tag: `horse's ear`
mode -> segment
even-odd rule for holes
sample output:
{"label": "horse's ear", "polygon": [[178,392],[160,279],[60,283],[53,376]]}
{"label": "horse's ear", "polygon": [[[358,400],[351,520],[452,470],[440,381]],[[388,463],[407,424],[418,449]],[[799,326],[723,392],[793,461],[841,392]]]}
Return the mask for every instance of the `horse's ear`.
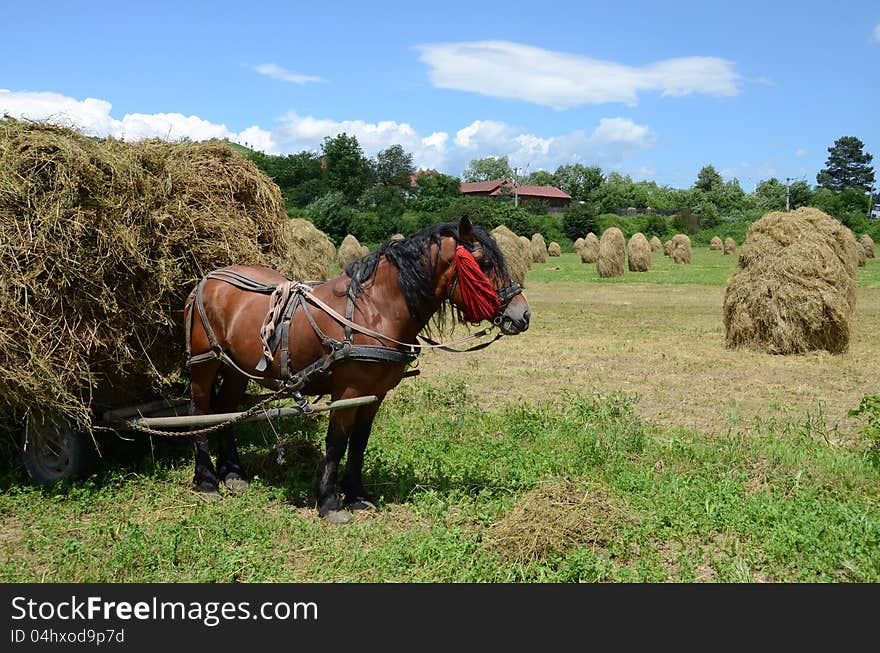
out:
{"label": "horse's ear", "polygon": [[460,220],[458,228],[459,235],[459,239],[463,242],[471,244],[475,243],[475,238],[472,224],[467,214],[464,214]]}

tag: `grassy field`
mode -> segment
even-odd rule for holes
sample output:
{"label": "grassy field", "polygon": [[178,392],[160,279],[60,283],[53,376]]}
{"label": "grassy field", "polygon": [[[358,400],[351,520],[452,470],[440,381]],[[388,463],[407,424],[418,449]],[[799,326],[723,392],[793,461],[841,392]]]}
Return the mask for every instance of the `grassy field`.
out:
{"label": "grassy field", "polygon": [[525,284],[534,314],[530,331],[471,354],[425,353],[420,377],[406,381],[392,393],[377,418],[365,463],[365,480],[381,507],[342,527],[323,524],[312,507],[323,448],[324,418],[240,428],[244,457],[256,478],[247,494],[204,505],[190,490],[191,458],[185,441],[105,441],[105,463],[98,475],[68,486],[42,490],[29,484],[16,463],[0,470],[0,581],[480,582],[880,582],[880,473],[868,455],[867,427],[848,414],[865,395],[880,393],[878,322],[880,318],[880,260],[862,269],[850,351],[845,354],[778,357],[725,350],[720,309],[724,285],[734,258],[699,249],[691,266],[676,266],[657,254],[653,272],[605,282],[570,253],[533,268]]}

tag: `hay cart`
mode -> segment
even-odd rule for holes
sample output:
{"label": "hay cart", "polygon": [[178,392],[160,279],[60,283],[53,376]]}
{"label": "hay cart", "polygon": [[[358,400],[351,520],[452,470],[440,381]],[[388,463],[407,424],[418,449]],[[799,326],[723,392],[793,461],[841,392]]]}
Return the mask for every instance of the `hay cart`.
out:
{"label": "hay cart", "polygon": [[[372,395],[309,405],[304,412],[303,406],[265,407],[251,415],[244,416],[247,411],[205,415],[188,415],[189,398],[181,395],[168,398],[159,398],[144,402],[115,406],[99,411],[93,423],[94,430],[92,434],[77,430],[67,420],[59,419],[52,424],[36,427],[32,424],[26,424],[23,442],[22,459],[29,476],[39,485],[50,485],[60,481],[86,477],[95,469],[99,454],[94,437],[96,433],[110,431],[118,434],[146,429],[163,430],[163,437],[186,437],[190,429],[210,427],[229,422],[241,423],[278,419],[307,413],[316,414],[377,402],[378,398]],[[253,394],[246,397],[244,404],[253,408],[264,402],[271,394]]]}

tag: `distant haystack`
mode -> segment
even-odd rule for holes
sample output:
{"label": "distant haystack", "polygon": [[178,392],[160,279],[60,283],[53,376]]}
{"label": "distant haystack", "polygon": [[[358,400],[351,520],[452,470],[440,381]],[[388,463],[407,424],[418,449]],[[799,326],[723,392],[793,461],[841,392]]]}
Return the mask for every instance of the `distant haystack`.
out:
{"label": "distant haystack", "polygon": [[867,263],[867,253],[865,249],[859,240],[856,240],[855,236],[850,230],[853,240],[856,242],[857,246],[855,250],[856,254],[857,266],[860,267],[864,267]]}
{"label": "distant haystack", "polygon": [[616,227],[610,227],[603,232],[599,245],[599,252],[596,264],[599,277],[606,278],[623,276],[626,258],[626,242],[622,231]]}
{"label": "distant haystack", "polygon": [[574,241],[574,249],[576,253],[579,253],[585,242],[585,238],[580,237]]}
{"label": "distant haystack", "polygon": [[866,233],[861,236],[861,237],[859,242],[865,253],[866,259],[872,259],[876,257],[875,244],[871,236]]}
{"label": "distant haystack", "polygon": [[729,236],[725,238],[723,245],[723,251],[724,255],[734,255],[736,252],[736,248],[737,246],[735,240]]}
{"label": "distant haystack", "polygon": [[330,278],[336,251],[334,244],[326,234],[315,227],[309,220],[295,218],[284,221],[282,229],[282,236],[287,245],[287,252],[275,261],[274,266],[278,271],[292,279],[302,281],[322,281]]}
{"label": "distant haystack", "polygon": [[723,251],[723,242],[718,236],[714,236],[710,242],[709,249],[713,251]]}
{"label": "distant haystack", "polygon": [[558,242],[553,241],[549,243],[547,251],[548,251],[548,256],[557,257],[561,256],[561,248]]}
{"label": "distant haystack", "polygon": [[740,253],[738,265],[730,277],[725,291],[723,313],[727,348],[743,347],[773,354],[796,354],[816,350],[839,353],[847,350],[850,338],[850,322],[856,299],[857,244],[850,231],[838,221],[817,209],[804,207],[792,212],[772,212],[755,222],[749,229]]}
{"label": "distant haystack", "polygon": [[594,233],[590,232],[584,240],[584,243],[580,251],[580,254],[582,262],[591,264],[596,263],[599,251],[599,240]]}
{"label": "distant haystack", "polygon": [[672,239],[673,246],[671,256],[675,264],[690,264],[692,259],[692,251],[690,238],[685,234],[676,234]]}
{"label": "distant haystack", "polygon": [[524,285],[526,274],[531,265],[532,260],[530,242],[526,239],[527,245],[513,232],[504,225],[500,225],[490,232],[501,250],[513,281]]}
{"label": "distant haystack", "polygon": [[661,241],[657,236],[653,236],[650,241],[651,251],[659,251],[663,249],[663,245]]}
{"label": "distant haystack", "polygon": [[362,246],[354,235],[348,234],[343,240],[337,253],[336,261],[340,270],[344,270],[348,263],[361,258],[368,253],[368,249],[364,246]]}
{"label": "distant haystack", "polygon": [[671,256],[674,245],[672,238],[664,243],[663,247],[664,255],[667,256]]}
{"label": "distant haystack", "polygon": [[546,243],[544,237],[539,233],[534,233],[531,239],[530,246],[532,254],[532,260],[536,263],[546,263],[548,254]]}
{"label": "distant haystack", "polygon": [[637,232],[631,237],[627,247],[628,265],[629,270],[635,272],[646,272],[650,270],[652,265],[652,251],[647,239],[641,232]]}

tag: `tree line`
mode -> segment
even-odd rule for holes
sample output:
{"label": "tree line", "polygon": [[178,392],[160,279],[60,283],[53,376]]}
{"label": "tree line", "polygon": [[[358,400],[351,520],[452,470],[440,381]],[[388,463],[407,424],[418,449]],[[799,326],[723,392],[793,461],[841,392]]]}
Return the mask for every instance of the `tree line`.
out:
{"label": "tree line", "polygon": [[[751,193],[745,191],[736,178],[726,182],[712,164],[703,166],[690,188],[676,188],[651,181],[634,181],[630,176],[579,163],[560,165],[555,171],[537,170],[519,179],[505,156],[473,159],[460,178],[433,171],[417,174],[412,157],[401,145],[393,145],[368,159],[354,136],[344,133],[324,139],[320,151],[278,156],[247,150],[247,156],[277,183],[283,194],[289,214],[308,218],[338,244],[350,232],[363,242],[377,243],[395,233],[407,233],[437,221],[457,219],[464,211],[489,229],[502,223],[519,234],[529,236],[537,230],[551,238],[573,240],[601,227],[599,217],[629,212],[651,217],[641,225],[660,236],[669,231],[686,231],[693,234],[731,220],[752,220],[769,211],[813,205],[834,216],[855,231],[873,230],[876,225],[866,223],[875,179],[871,154],[864,152],[864,145],[857,137],[843,136],[830,147],[826,166],[817,174],[815,187],[802,179],[788,183],[776,178],[762,179]],[[477,198],[460,195],[460,181],[485,181],[497,179],[516,180],[519,184],[556,186],[572,196],[571,206],[562,214],[549,214],[544,203],[525,200],[514,207],[511,194],[497,198]]]}

